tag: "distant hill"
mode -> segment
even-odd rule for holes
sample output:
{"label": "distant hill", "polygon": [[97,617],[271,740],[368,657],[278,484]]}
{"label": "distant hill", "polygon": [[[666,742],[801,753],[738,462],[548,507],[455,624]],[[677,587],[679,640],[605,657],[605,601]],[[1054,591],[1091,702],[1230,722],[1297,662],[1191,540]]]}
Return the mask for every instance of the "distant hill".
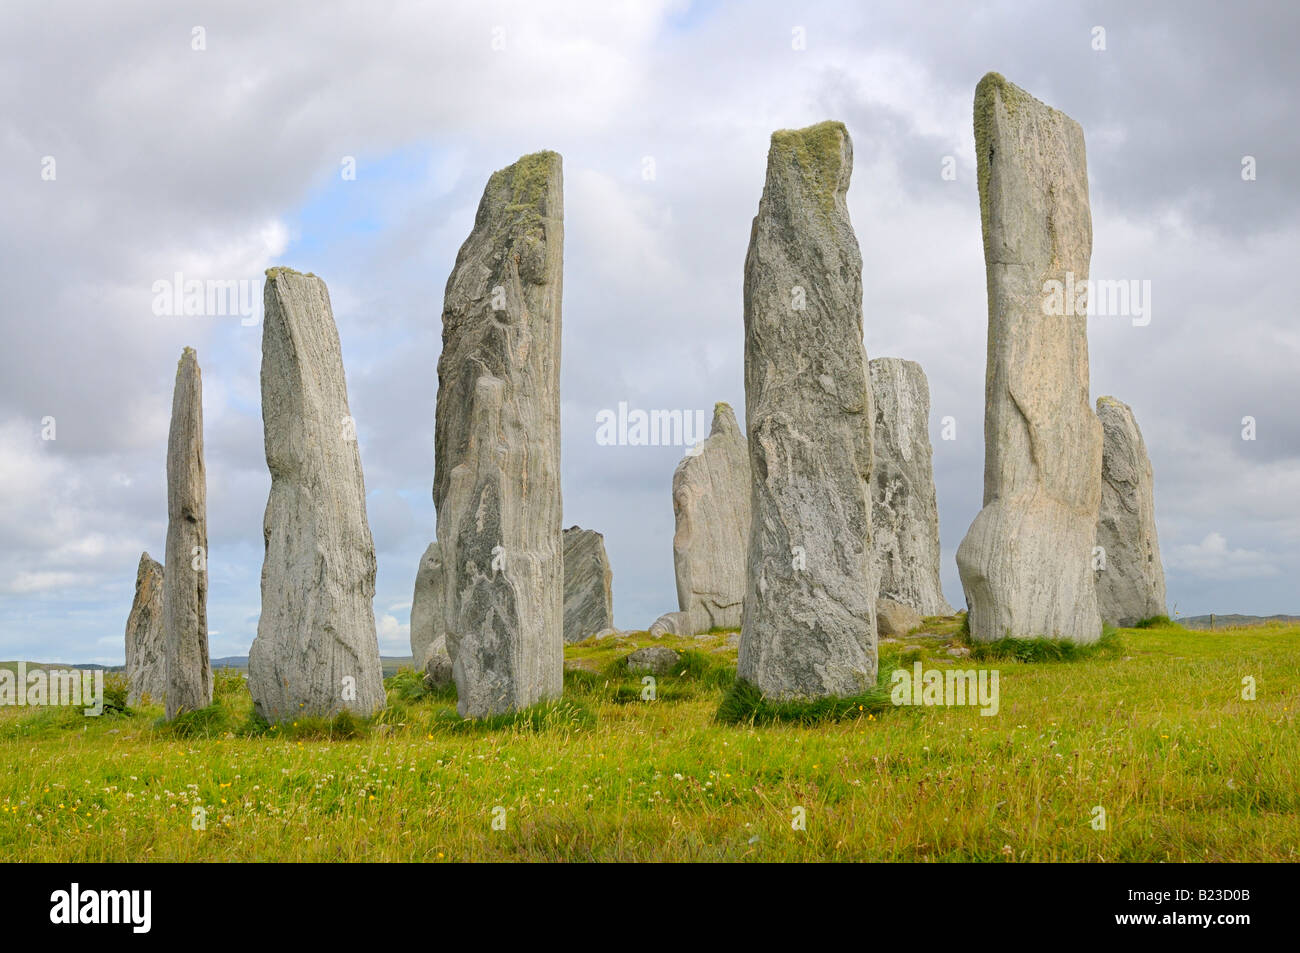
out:
{"label": "distant hill", "polygon": [[1260,625],[1279,622],[1286,623],[1300,623],[1300,616],[1285,615],[1260,616],[1236,614],[1216,614],[1212,617],[1208,615],[1185,617],[1178,617],[1175,621],[1188,628],[1206,630],[1211,629],[1211,617],[1214,629]]}

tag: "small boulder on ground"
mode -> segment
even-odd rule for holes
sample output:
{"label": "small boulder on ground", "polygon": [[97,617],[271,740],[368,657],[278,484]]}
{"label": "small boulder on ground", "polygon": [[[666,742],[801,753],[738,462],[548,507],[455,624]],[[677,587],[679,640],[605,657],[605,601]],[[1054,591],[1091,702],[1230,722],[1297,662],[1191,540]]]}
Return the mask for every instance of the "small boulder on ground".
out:
{"label": "small boulder on ground", "polygon": [[876,602],[877,636],[902,636],[921,625],[923,620],[919,612],[911,607],[887,598],[881,598]]}
{"label": "small boulder on ground", "polygon": [[664,646],[650,646],[636,650],[628,656],[626,662],[628,670],[632,672],[646,672],[656,675],[669,674],[680,660],[680,655],[675,651]]}

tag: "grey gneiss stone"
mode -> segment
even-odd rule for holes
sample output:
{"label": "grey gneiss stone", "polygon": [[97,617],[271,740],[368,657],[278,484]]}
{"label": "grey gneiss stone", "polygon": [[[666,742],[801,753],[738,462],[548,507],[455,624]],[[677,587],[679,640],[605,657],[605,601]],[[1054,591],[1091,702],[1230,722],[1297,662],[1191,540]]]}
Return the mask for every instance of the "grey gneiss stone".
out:
{"label": "grey gneiss stone", "polygon": [[686,635],[693,634],[688,631],[691,627],[690,614],[680,611],[674,611],[663,614],[652,623],[648,630],[648,634],[654,638],[660,638],[666,635]]}
{"label": "grey gneiss stone", "polygon": [[426,647],[419,669],[424,672],[424,684],[430,689],[440,688],[449,685],[453,682],[453,664],[447,649],[445,635],[440,635]]}
{"label": "grey gneiss stone", "polygon": [[212,677],[209,658],[206,606],[207,585],[206,483],[203,440],[202,381],[195,350],[186,347],[177,366],[167,456],[168,527],[165,552],[163,612],[166,717],[171,720],[184,711],[194,711],[208,706],[212,700]]}
{"label": "grey gneiss stone", "polygon": [[1120,626],[1130,626],[1143,619],[1166,614],[1166,589],[1154,514],[1153,472],[1143,438],[1130,407],[1112,397],[1104,396],[1097,400],[1097,414],[1103,427],[1102,490],[1096,542],[1105,555],[1104,569],[1096,572],[1097,597],[1103,621]]}
{"label": "grey gneiss stone", "polygon": [[656,675],[662,675],[671,672],[680,660],[680,654],[664,646],[650,646],[633,651],[626,659],[627,668],[631,672],[646,672]]}
{"label": "grey gneiss stone", "polygon": [[930,404],[928,383],[920,364],[895,358],[876,358],[869,365],[875,415],[872,482],[872,535],[880,595],[916,609],[921,615],[949,615],[953,610],[943,597],[940,580],[940,549],[937,504],[932,465],[932,451],[928,430]]}
{"label": "grey gneiss stone", "polygon": [[716,404],[710,436],[684,457],[674,472],[672,487],[676,530],[673,542],[675,575],[680,612],[675,616],[676,634],[690,635],[716,628],[735,628],[741,624],[746,581],[746,557],[750,528],[751,485],[747,442],[731,407],[725,403]]}
{"label": "grey gneiss stone", "polygon": [[564,599],[563,612],[565,642],[578,642],[613,626],[612,589],[612,574],[601,533],[573,526],[562,533],[563,553]]}
{"label": "grey gneiss stone", "polygon": [[436,416],[434,501],[437,511],[437,535],[446,575],[445,628],[462,717],[479,717],[520,709],[561,694],[563,674],[563,555],[561,537],[560,440],[560,364],[563,221],[561,158],[557,153],[539,151],[492,175],[477,210],[473,231],[462,246],[446,288]]}
{"label": "grey gneiss stone", "polygon": [[987,74],[977,87],[974,106],[977,164],[988,291],[989,326],[986,383],[984,505],[957,551],[957,561],[969,611],[971,637],[982,642],[1006,637],[1056,637],[1089,644],[1102,631],[1091,565],[1101,487],[1101,426],[1090,408],[1086,313],[1051,313],[1050,281],[1073,287],[1087,280],[1092,238],[1083,132],[1077,123],[995,74]]}
{"label": "grey gneiss stone", "polygon": [[164,594],[163,589],[164,569],[145,552],[141,556],[138,567],[134,599],[127,621],[125,635],[125,671],[128,681],[128,704],[137,705],[146,697],[155,702],[164,701],[166,690],[165,648],[163,617]]}
{"label": "grey gneiss stone", "polygon": [[366,514],[364,482],[355,426],[350,415],[340,343],[325,282],[313,275],[276,268],[268,270],[265,284],[261,384],[266,459],[272,477],[264,521],[265,557],[261,580],[262,608],[257,635],[249,651],[249,689],[259,715],[275,723],[301,714],[326,718],[346,708],[366,716],[381,708],[385,700],[373,609],[376,563],[373,542]]}
{"label": "grey gneiss stone", "polygon": [[413,663],[420,668],[430,646],[441,637],[443,641],[443,649],[445,653],[444,606],[444,577],[439,544],[435,540],[427,548],[421,558],[416,577],[410,615],[410,641]]}
{"label": "grey gneiss stone", "polygon": [[904,636],[922,624],[922,616],[910,606],[882,596],[876,604],[877,632],[879,636]]}
{"label": "grey gneiss stone", "polygon": [[745,380],[752,487],[752,515],[738,675],[774,700],[856,694],[875,684],[877,664],[870,490],[873,414],[863,339],[861,257],[844,201],[852,169],[852,143],[842,123],[827,122],[800,130],[778,131],[772,135],[765,185],[751,232],[744,279]]}

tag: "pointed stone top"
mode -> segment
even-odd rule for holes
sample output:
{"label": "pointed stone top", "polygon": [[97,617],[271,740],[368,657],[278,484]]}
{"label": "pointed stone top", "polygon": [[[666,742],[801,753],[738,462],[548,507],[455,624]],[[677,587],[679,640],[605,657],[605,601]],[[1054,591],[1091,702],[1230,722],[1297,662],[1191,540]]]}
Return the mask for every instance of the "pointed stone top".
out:
{"label": "pointed stone top", "polygon": [[197,354],[194,348],[186,346],[183,349],[181,357],[178,359],[177,370],[177,375],[178,381],[183,374],[190,373],[198,374],[199,370],[197,359]]}
{"label": "pointed stone top", "polygon": [[740,429],[733,409],[727,402],[717,402],[715,406],[710,436],[723,432],[740,434]]}
{"label": "pointed stone top", "polygon": [[1122,407],[1128,406],[1113,396],[1104,395],[1097,398],[1097,407],[1098,413],[1106,405]]}

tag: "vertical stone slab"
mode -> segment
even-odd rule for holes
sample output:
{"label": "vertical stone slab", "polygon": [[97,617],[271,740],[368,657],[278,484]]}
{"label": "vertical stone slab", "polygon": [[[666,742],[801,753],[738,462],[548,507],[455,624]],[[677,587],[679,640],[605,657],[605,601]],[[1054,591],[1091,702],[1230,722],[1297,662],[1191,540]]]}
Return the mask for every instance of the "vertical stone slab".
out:
{"label": "vertical stone slab", "polygon": [[748,443],[752,477],[751,526],[738,675],[775,700],[855,694],[873,686],[876,678],[875,583],[872,562],[870,486],[873,414],[863,343],[861,257],[844,201],[852,169],[852,143],[842,123],[827,122],[800,130],[779,131],[772,135],[765,186],[751,232],[744,279],[745,369]]}
{"label": "vertical stone slab", "polygon": [[164,629],[164,567],[145,552],[141,556],[138,567],[134,598],[125,629],[125,672],[128,682],[128,704],[136,705],[146,698],[156,703],[164,701],[166,693],[166,661]]}
{"label": "vertical stone slab", "polygon": [[984,504],[959,548],[957,560],[968,606],[971,637],[984,642],[1004,637],[1054,637],[1090,644],[1102,631],[1091,565],[1100,495],[1101,427],[1090,407],[1086,314],[1048,314],[1049,283],[1077,286],[1088,277],[1092,236],[1083,132],[1078,124],[992,72],[978,84],[974,106],[977,164],[987,281],[989,320],[986,389]]}
{"label": "vertical stone slab", "polygon": [[928,383],[920,364],[895,358],[871,359],[869,369],[874,407],[872,494],[872,533],[880,596],[912,608],[924,616],[947,615],[953,611],[944,598],[940,580],[940,543],[936,493],[932,465],[932,449],[928,431],[930,404]]}
{"label": "vertical stone slab", "polygon": [[563,557],[561,530],[559,370],[560,366],[563,222],[561,157],[552,151],[528,155],[491,176],[446,288],[436,416],[434,501],[437,511],[437,535],[446,575],[445,628],[462,717],[480,717],[523,708],[561,694],[563,674]]}
{"label": "vertical stone slab", "polygon": [[562,535],[564,584],[564,641],[568,643],[580,641],[613,626],[612,573],[601,533],[575,526],[564,530]]}
{"label": "vertical stone slab", "polygon": [[376,566],[373,542],[366,515],[364,482],[355,425],[350,414],[340,343],[325,282],[313,275],[273,267],[265,282],[261,382],[265,451],[272,482],[264,519],[265,556],[261,579],[262,609],[256,638],[249,652],[249,686],[258,714],[274,723],[301,715],[328,717],[346,709],[368,716],[383,706],[385,699],[373,608]]}
{"label": "vertical stone slab", "polygon": [[435,539],[427,548],[421,558],[415,581],[410,618],[410,642],[414,667],[420,668],[431,645],[440,638],[446,638],[443,630],[444,588],[444,577],[440,547]]}
{"label": "vertical stone slab", "polygon": [[165,707],[167,719],[208,706],[212,700],[212,678],[209,659],[206,607],[207,584],[206,481],[204,460],[201,374],[194,349],[186,347],[178,363],[167,452],[168,528],[166,540],[164,582]]}
{"label": "vertical stone slab", "polygon": [[674,472],[672,487],[675,524],[673,547],[676,584],[680,616],[689,631],[677,634],[695,634],[715,628],[735,629],[741,625],[746,581],[746,564],[751,518],[751,486],[748,445],[731,407],[725,403],[716,404],[710,436],[683,458]]}
{"label": "vertical stone slab", "polygon": [[1146,618],[1167,614],[1165,581],[1155,522],[1153,471],[1142,434],[1129,405],[1105,395],[1097,400],[1097,414],[1103,429],[1102,490],[1096,540],[1104,555],[1104,568],[1096,572],[1097,597],[1103,621],[1118,626],[1131,626]]}

